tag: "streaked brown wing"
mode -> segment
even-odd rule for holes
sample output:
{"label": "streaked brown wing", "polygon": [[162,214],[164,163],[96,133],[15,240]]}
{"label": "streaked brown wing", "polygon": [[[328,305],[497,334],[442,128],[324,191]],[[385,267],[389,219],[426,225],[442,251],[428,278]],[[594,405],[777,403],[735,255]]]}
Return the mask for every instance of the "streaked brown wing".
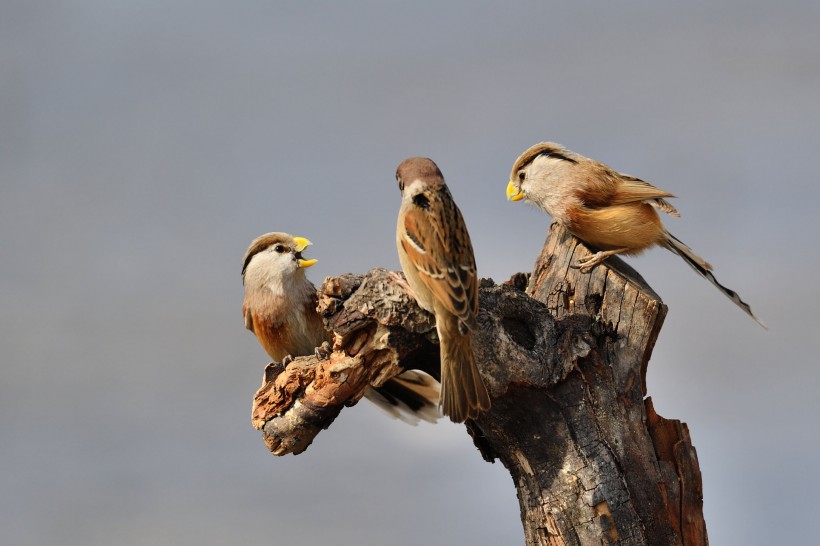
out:
{"label": "streaked brown wing", "polygon": [[460,213],[450,199],[444,202],[436,199],[431,207],[425,210],[414,207],[408,210],[404,218],[404,229],[401,240],[403,248],[420,273],[420,278],[444,307],[470,328],[475,325],[475,316],[478,310],[478,286],[475,262],[469,237]]}

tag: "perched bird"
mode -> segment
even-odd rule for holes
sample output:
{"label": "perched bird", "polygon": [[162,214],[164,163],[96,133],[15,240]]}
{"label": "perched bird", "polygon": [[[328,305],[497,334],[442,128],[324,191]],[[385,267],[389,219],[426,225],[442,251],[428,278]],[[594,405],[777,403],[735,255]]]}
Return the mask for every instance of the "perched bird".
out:
{"label": "perched bird", "polygon": [[618,172],[604,164],[568,150],[558,144],[546,142],[537,144],[526,150],[514,163],[506,190],[507,198],[512,201],[526,199],[543,209],[578,238],[601,250],[588,259],[579,261],[578,265],[584,273],[613,254],[635,255],[655,245],[664,247],[678,255],[697,272],[711,282],[726,296],[761,325],[765,326],[738,294],[718,282],[711,271],[712,266],[666,230],[657,212],[661,211],[678,217],[680,213],[665,199],[673,195],[635,177]]}
{"label": "perched bird", "polygon": [[444,412],[453,422],[462,422],[469,418],[476,418],[480,412],[489,409],[491,402],[485,386],[476,366],[471,343],[471,331],[476,328],[476,315],[478,311],[478,288],[476,267],[471,242],[463,218],[450,193],[441,172],[431,159],[408,158],[397,167],[396,177],[402,198],[397,225],[397,249],[402,268],[415,298],[420,306],[435,316],[441,355],[441,402]]}
{"label": "perched bird", "polygon": [[308,239],[283,233],[267,233],[257,238],[252,242],[243,259],[242,277],[245,290],[243,313],[246,328],[255,334],[261,345],[273,360],[279,362],[289,356],[302,356],[311,354],[326,341],[331,341],[316,310],[317,298],[314,285],[307,279],[304,269],[318,263],[316,259],[304,259],[302,253],[311,243]]}
{"label": "perched bird", "polygon": [[[242,276],[245,289],[243,313],[246,328],[255,334],[261,345],[274,361],[281,362],[292,357],[319,354],[324,343],[332,341],[332,337],[325,329],[316,308],[317,298],[315,287],[306,277],[305,269],[317,263],[317,259],[305,259],[301,254],[311,243],[308,239],[275,232],[262,235],[253,241],[243,257]],[[365,396],[393,416],[413,424],[420,418],[429,421],[435,421],[439,416],[437,405],[440,389],[437,382],[425,372],[409,370],[387,382],[376,390],[368,389]]]}

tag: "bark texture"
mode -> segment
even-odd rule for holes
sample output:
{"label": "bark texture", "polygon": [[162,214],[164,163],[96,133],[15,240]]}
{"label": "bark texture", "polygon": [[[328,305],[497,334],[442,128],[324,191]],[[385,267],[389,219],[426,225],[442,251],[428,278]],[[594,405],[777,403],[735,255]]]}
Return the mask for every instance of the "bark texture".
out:
{"label": "bark texture", "polygon": [[[475,357],[493,400],[493,408],[466,426],[485,460],[499,460],[509,469],[517,489],[527,545],[627,544],[632,545],[708,545],[702,514],[702,489],[697,457],[685,424],[658,416],[646,394],[646,367],[667,310],[659,298],[635,271],[614,256],[585,275],[570,266],[590,251],[558,225],[553,225],[531,275],[517,274],[503,285],[481,280],[479,328],[474,337]],[[418,307],[392,273],[379,269],[364,274],[327,278],[319,290],[319,310],[336,339],[329,358],[302,357],[283,367],[270,364],[254,400],[253,422],[274,455],[303,452],[320,430],[330,425],[343,406],[355,404],[369,385],[377,386],[406,369],[421,369],[438,378],[438,349],[433,318]]]}

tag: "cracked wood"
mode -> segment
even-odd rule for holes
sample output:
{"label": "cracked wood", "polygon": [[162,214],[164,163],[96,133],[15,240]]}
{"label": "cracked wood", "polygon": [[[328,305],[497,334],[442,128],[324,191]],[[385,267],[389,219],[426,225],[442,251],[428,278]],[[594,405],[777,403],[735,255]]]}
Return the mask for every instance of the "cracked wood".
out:
{"label": "cracked wood", "polygon": [[[554,224],[531,275],[517,274],[500,286],[485,278],[480,283],[480,305],[474,343],[476,359],[493,401],[493,408],[465,426],[483,457],[489,461],[500,460],[511,473],[519,498],[525,543],[531,546],[605,544],[646,545],[708,545],[702,514],[702,489],[697,457],[685,424],[658,416],[646,392],[646,368],[667,310],[660,299],[632,268],[615,256],[585,274],[571,266],[593,252]],[[326,279],[319,291],[319,310],[335,340],[328,360],[302,356],[284,368],[270,365],[254,401],[253,420],[273,454],[301,453],[345,406],[355,405],[369,385],[377,386],[405,369],[422,369],[438,377],[438,346],[432,317],[419,308],[396,280],[396,274],[378,268],[363,275],[348,274]]]}

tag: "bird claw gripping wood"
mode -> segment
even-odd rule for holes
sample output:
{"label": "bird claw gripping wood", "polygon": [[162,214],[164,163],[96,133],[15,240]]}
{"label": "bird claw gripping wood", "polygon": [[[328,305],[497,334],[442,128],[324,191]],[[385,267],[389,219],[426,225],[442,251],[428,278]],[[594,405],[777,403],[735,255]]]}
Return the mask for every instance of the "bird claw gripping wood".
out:
{"label": "bird claw gripping wood", "polygon": [[593,255],[584,259],[579,259],[577,263],[570,267],[579,269],[581,273],[588,273],[593,268],[601,263],[610,256],[623,252],[628,249],[614,249],[616,250],[600,251]]}
{"label": "bird claw gripping wood", "polygon": [[315,355],[318,359],[323,360],[328,360],[332,352],[332,347],[328,341],[324,341],[321,346],[315,348]]}

